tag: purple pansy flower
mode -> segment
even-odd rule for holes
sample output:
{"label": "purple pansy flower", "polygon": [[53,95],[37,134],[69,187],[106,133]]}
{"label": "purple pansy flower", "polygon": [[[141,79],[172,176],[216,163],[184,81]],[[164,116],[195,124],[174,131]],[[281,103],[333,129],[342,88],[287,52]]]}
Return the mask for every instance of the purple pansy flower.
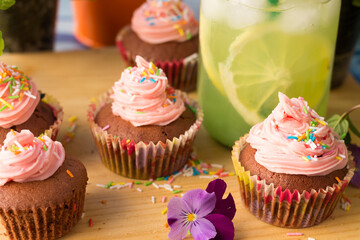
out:
{"label": "purple pansy flower", "polygon": [[210,182],[206,190],[199,189],[191,190],[184,194],[183,198],[176,197],[171,199],[168,204],[167,217],[170,228],[169,239],[174,240],[179,240],[184,239],[189,230],[195,240],[201,240],[216,239],[229,240],[234,238],[234,227],[232,221],[236,211],[234,200],[230,193],[226,199],[222,199],[226,188],[226,184],[222,179],[217,179],[211,182]]}
{"label": "purple pansy flower", "polygon": [[[354,144],[352,144],[348,146],[348,150],[351,151],[354,158],[354,161],[356,165],[357,169],[360,169],[360,147]],[[360,171],[358,170],[356,170],[352,179],[351,178],[351,183],[356,187],[360,188]]]}

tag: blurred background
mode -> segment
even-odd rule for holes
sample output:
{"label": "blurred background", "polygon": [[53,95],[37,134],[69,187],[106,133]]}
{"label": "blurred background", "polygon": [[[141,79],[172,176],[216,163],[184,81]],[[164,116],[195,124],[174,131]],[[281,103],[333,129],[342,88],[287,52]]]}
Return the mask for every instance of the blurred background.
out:
{"label": "blurred background", "polygon": [[[10,52],[35,51],[42,50],[67,51],[82,50],[90,48],[97,48],[111,45],[115,45],[115,32],[128,22],[134,9],[141,4],[144,0],[120,1],[106,0],[98,1],[76,0],[36,0],[32,1],[22,0],[17,0],[15,6],[5,11],[0,11],[0,28],[3,33],[5,42],[5,51]],[[360,84],[360,41],[358,37],[360,30],[360,0],[342,0],[339,30],[334,67],[334,72],[332,82],[332,88],[339,87],[349,70],[354,77]],[[200,0],[184,0],[187,4],[191,6],[196,14],[197,19],[199,14]],[[29,16],[30,13],[32,18],[22,19],[18,16]],[[27,43],[19,42],[18,39],[26,39]],[[126,9],[126,11],[119,13],[119,9]],[[42,8],[37,7],[41,4]],[[103,26],[107,26],[105,30]]]}
{"label": "blurred background", "polygon": [[[55,38],[54,51],[64,51],[79,50],[89,48],[85,46],[85,45],[78,41],[74,35],[74,29],[75,25],[74,20],[74,10],[70,0],[58,0],[58,9],[55,29]],[[347,66],[346,60],[342,62],[338,65],[345,64],[345,71],[349,70],[356,80],[360,83],[360,38],[358,38],[355,48],[354,54],[351,60],[349,68]],[[200,0],[184,0],[188,5],[192,7],[198,18],[199,12]],[[360,31],[360,17],[356,15],[357,22],[355,24],[351,18],[351,25],[356,25],[357,31],[354,32]],[[344,44],[349,45],[349,44],[345,42],[339,44],[343,45]],[[345,24],[349,25],[349,19]],[[338,66],[339,69],[343,66]],[[345,27],[344,31],[347,31]],[[346,12],[347,16],[349,14]],[[357,15],[360,13],[356,13]],[[356,11],[359,12],[359,10]]]}

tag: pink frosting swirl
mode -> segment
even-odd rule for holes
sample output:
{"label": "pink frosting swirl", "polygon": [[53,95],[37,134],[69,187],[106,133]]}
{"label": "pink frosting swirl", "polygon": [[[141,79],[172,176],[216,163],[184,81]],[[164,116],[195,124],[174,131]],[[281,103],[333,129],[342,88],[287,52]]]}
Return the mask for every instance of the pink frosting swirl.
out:
{"label": "pink frosting swirl", "polygon": [[9,128],[12,126],[21,124],[28,120],[33,113],[40,100],[40,97],[36,86],[31,79],[25,76],[22,71],[19,70],[15,67],[10,67],[3,63],[0,63],[0,127],[5,128]]}
{"label": "pink frosting swirl", "polygon": [[132,28],[143,41],[153,44],[157,44],[172,41],[185,41],[198,33],[198,24],[190,7],[181,1],[179,0],[169,0],[165,1],[161,0],[149,0],[144,3],[134,12],[131,23]]}
{"label": "pink frosting swirl", "polygon": [[185,110],[184,104],[183,100],[179,97],[180,92],[176,91],[172,88],[167,86],[168,81],[162,70],[156,67],[153,63],[149,63],[139,56],[137,56],[136,59],[137,67],[130,67],[123,72],[120,80],[116,82],[113,88],[114,94],[110,97],[113,99],[112,108],[113,114],[121,117],[136,126],[149,125],[166,125],[177,119]]}
{"label": "pink frosting swirl", "polygon": [[256,149],[255,160],[270,171],[278,173],[294,174],[298,174],[310,176],[321,176],[326,175],[336,170],[344,168],[347,164],[348,158],[348,154],[344,142],[339,137],[315,111],[309,107],[302,97],[290,99],[282,93],[279,93],[279,103],[270,115],[262,122],[253,126],[247,139],[251,146]]}
{"label": "pink frosting swirl", "polygon": [[65,156],[65,152],[61,143],[56,141],[55,142],[45,135],[37,138],[28,130],[23,130],[19,133],[14,131],[8,133],[0,152],[0,187],[9,181],[22,182],[37,181],[46,179],[53,175],[63,163]]}

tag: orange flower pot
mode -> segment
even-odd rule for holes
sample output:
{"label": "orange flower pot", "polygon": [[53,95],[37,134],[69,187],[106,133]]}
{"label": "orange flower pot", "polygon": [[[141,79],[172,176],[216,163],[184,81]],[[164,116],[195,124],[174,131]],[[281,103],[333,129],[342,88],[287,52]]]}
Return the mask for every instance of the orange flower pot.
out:
{"label": "orange flower pot", "polygon": [[72,4],[74,15],[75,25],[74,34],[78,41],[89,47],[98,48],[108,46],[115,45],[115,37],[119,30],[125,25],[130,23],[131,17],[134,10],[142,4],[145,0],[73,0]]}

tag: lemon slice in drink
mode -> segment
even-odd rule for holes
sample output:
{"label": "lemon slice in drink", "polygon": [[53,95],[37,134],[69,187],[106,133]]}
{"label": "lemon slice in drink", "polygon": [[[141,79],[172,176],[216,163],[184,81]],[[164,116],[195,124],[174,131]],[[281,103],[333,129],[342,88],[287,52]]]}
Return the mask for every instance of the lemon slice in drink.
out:
{"label": "lemon slice in drink", "polygon": [[229,48],[229,56],[225,62],[220,64],[220,77],[229,100],[234,107],[245,120],[248,124],[252,125],[263,120],[274,108],[278,102],[277,95],[279,91],[286,93],[290,97],[296,97],[301,96],[305,98],[311,107],[317,109],[318,105],[327,91],[331,62],[333,55],[332,49],[328,41],[320,36],[313,33],[297,35],[283,32],[278,28],[267,25],[263,25],[258,27],[254,27],[243,33],[236,38]]}

